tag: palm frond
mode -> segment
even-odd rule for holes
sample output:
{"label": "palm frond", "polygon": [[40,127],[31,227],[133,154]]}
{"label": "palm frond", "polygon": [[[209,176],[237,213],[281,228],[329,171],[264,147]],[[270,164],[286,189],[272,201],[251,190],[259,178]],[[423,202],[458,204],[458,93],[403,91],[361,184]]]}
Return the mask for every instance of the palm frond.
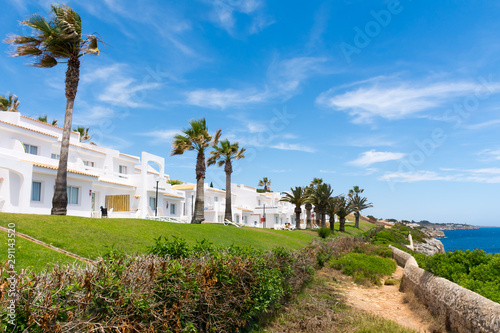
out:
{"label": "palm frond", "polygon": [[32,63],[33,66],[41,68],[50,68],[56,66],[58,63],[56,59],[50,55],[44,54],[39,58],[38,62]]}

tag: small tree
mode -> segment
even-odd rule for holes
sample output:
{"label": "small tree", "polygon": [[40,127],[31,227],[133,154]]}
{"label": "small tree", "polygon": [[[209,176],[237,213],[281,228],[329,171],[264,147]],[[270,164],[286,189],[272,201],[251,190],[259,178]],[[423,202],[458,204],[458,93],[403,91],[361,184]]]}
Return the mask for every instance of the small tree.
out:
{"label": "small tree", "polygon": [[270,186],[271,184],[271,180],[266,177],[263,178],[263,179],[259,181],[258,186],[263,186],[264,188],[264,192],[271,192]]}
{"label": "small tree", "polygon": [[204,183],[206,168],[205,151],[212,145],[217,144],[220,137],[220,131],[219,129],[213,137],[209,134],[205,119],[203,118],[199,120],[190,120],[191,127],[182,131],[183,134],[174,135],[174,140],[172,144],[173,149],[170,155],[180,155],[187,151],[195,150],[197,151],[196,174],[197,184],[196,189],[195,210],[190,223],[199,224],[204,220]]}
{"label": "small tree", "polygon": [[238,142],[230,144],[229,140],[225,139],[212,146],[214,150],[210,152],[211,156],[207,162],[208,166],[212,165],[218,162],[218,167],[224,166],[224,170],[226,174],[226,196],[225,219],[231,221],[233,220],[232,215],[231,190],[231,175],[233,171],[232,166],[232,161],[244,158],[245,148],[239,148]]}
{"label": "small tree", "polygon": [[349,214],[353,212],[353,208],[349,199],[342,195],[340,195],[336,197],[335,198],[336,214],[339,218],[339,231],[345,232],[345,222],[346,218]]}
{"label": "small tree", "polygon": [[296,206],[294,211],[296,215],[296,229],[300,229],[300,215],[302,211],[301,207],[306,201],[308,197],[307,193],[303,187],[295,187],[295,189],[291,188],[290,187],[290,192],[286,192],[281,200],[281,201],[288,202]]}
{"label": "small tree", "polygon": [[0,111],[17,112],[18,112],[18,108],[20,103],[17,96],[16,96],[11,93],[10,92],[8,96],[0,95]]}
{"label": "small tree", "polygon": [[350,198],[351,203],[353,210],[355,218],[355,227],[359,229],[359,225],[360,213],[361,211],[368,208],[373,207],[373,203],[368,203],[366,197],[360,197],[358,194],[363,193],[364,189],[360,189],[359,186],[354,186],[353,189],[349,190],[349,194],[348,195]]}

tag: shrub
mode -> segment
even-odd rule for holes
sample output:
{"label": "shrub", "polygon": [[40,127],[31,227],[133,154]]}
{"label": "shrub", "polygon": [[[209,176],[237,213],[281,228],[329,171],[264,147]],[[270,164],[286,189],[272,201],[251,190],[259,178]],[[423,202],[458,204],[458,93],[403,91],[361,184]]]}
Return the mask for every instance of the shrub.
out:
{"label": "shrub", "polygon": [[325,227],[323,227],[317,230],[319,237],[324,238],[326,238],[332,234],[329,228]]}
{"label": "shrub", "polygon": [[345,275],[353,276],[355,282],[363,284],[368,283],[372,283],[377,285],[381,284],[380,279],[385,276],[390,275],[396,270],[396,265],[394,261],[390,259],[358,253],[348,253],[337,258],[331,261],[331,267],[342,270]]}
{"label": "shrub", "polygon": [[416,256],[417,263],[424,269],[438,276],[445,278],[496,302],[500,302],[500,253],[494,254],[489,254],[482,250],[475,250],[457,251],[442,253],[437,253],[430,257],[420,256]]}
{"label": "shrub", "polygon": [[[83,332],[87,331],[154,332],[236,332],[259,316],[277,307],[293,293],[297,292],[312,277],[317,251],[315,247],[292,252],[281,248],[268,252],[259,251],[249,248],[217,248],[204,240],[190,248],[182,238],[158,239],[150,251],[156,255],[128,256],[112,251],[93,266],[55,266],[53,270],[40,273],[23,271],[16,276],[18,295],[15,306],[17,327],[7,326],[9,298],[0,289],[0,313],[3,329],[12,332]],[[6,282],[4,277],[0,285]]]}

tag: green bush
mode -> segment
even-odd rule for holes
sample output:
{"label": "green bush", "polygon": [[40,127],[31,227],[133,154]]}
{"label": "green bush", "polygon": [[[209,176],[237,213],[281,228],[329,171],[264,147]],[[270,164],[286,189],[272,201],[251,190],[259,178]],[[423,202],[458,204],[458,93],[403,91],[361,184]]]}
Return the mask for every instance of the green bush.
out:
{"label": "green bush", "polygon": [[442,253],[437,253],[430,257],[420,256],[415,257],[420,267],[438,276],[445,278],[496,302],[500,302],[500,253],[494,254],[489,254],[481,250],[475,250],[457,251]]}
{"label": "green bush", "polygon": [[[70,266],[55,266],[52,271],[39,273],[23,271],[17,275],[18,297],[15,301],[16,328],[8,324],[10,298],[0,296],[0,316],[2,320],[1,329],[11,332],[57,332],[68,331],[83,332],[87,331],[156,332],[234,332],[241,329],[254,319],[277,307],[292,294],[297,292],[313,276],[317,250],[315,248],[293,251],[277,248],[270,252],[232,246],[228,248],[216,247],[206,241],[199,242],[190,248],[182,238],[157,238],[155,245],[148,250],[153,254],[132,257],[113,251],[102,258],[94,265],[86,267]],[[1,286],[8,280],[4,277],[0,282]]]}
{"label": "green bush", "polygon": [[333,259],[331,262],[331,267],[342,270],[345,275],[353,276],[355,282],[363,284],[370,283],[381,285],[380,279],[385,276],[390,275],[396,270],[396,263],[391,259],[368,255],[360,253],[355,253],[351,252],[341,256],[337,259]]}
{"label": "green bush", "polygon": [[317,230],[319,237],[324,238],[325,238],[331,235],[332,234],[329,228],[325,227],[323,227]]}

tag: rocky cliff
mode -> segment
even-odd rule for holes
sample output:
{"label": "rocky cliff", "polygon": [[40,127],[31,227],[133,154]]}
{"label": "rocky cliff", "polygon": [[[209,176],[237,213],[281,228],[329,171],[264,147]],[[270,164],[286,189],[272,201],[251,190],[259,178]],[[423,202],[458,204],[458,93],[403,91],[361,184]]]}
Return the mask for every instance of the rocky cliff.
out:
{"label": "rocky cliff", "polygon": [[423,243],[414,244],[414,251],[425,254],[429,256],[431,256],[436,253],[443,253],[445,252],[444,247],[441,241],[438,240],[433,238],[428,238],[430,239],[425,239]]}

